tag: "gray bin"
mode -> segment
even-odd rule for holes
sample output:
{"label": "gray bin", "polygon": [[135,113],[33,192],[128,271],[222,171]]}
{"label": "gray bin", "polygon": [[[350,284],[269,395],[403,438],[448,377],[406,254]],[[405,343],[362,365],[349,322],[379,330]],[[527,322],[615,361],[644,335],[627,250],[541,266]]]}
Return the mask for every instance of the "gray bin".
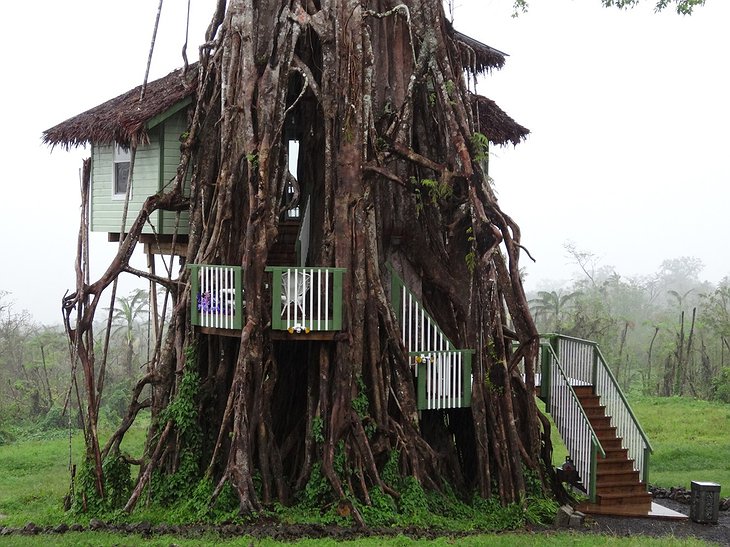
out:
{"label": "gray bin", "polygon": [[691,481],[691,488],[690,518],[695,522],[699,523],[718,524],[719,503],[721,486],[716,483]]}

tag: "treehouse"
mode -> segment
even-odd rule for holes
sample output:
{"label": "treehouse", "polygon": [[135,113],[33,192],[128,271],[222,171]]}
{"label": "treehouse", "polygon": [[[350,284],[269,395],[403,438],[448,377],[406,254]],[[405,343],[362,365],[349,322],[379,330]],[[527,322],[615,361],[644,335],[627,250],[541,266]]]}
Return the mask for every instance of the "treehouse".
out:
{"label": "treehouse", "polygon": [[[198,68],[193,65],[123,94],[45,131],[42,139],[51,146],[91,145],[90,229],[108,234],[109,241],[118,241],[152,196],[163,195],[173,180],[188,180],[189,209],[155,209],[139,235],[147,254],[172,254],[187,258],[185,294],[190,304],[184,319],[221,357],[234,355],[250,310],[262,303],[261,323],[279,364],[286,361],[289,386],[320,385],[315,366],[308,371],[290,355],[323,355],[324,368],[329,364],[328,352],[336,343],[354,345],[352,324],[372,321],[368,332],[384,346],[396,344],[399,355],[405,355],[413,384],[421,419],[453,440],[464,433],[455,424],[490,396],[484,354],[495,349],[467,331],[467,311],[486,305],[469,306],[468,288],[453,286],[473,277],[468,254],[480,244],[465,213],[468,191],[475,191],[465,175],[451,186],[430,177],[450,172],[448,165],[440,165],[399,142],[373,138],[368,146],[385,149],[418,165],[413,172],[422,176],[399,177],[375,161],[357,167],[383,184],[376,199],[385,205],[375,212],[357,211],[355,203],[341,204],[337,193],[324,179],[326,142],[318,125],[320,104],[299,80],[286,90],[284,121],[276,133],[277,143],[268,168],[279,169],[276,190],[266,195],[275,227],[264,247],[265,262],[257,260],[245,271],[240,259],[243,224],[238,218],[204,218],[226,233],[238,255],[226,258],[215,246],[208,253],[190,252],[196,231],[194,205],[217,184],[202,176],[199,187],[195,176],[207,166],[196,164],[178,172],[196,98]],[[595,344],[556,336],[544,339],[540,349],[541,367],[532,384],[549,407],[575,465],[578,485],[589,495],[588,509],[622,506],[641,512],[651,505],[646,490],[648,456],[652,449]],[[377,300],[401,338],[385,337],[373,306],[359,308],[372,317],[347,317],[345,302],[352,300],[359,279],[322,250],[333,243],[332,210],[336,210],[351,231],[336,237],[357,239],[363,215],[371,214],[377,260],[372,279],[388,294]],[[529,133],[488,98],[466,92],[469,126],[474,126],[473,159],[485,174],[488,144],[518,144]],[[505,54],[450,29],[454,50],[450,50],[473,75],[503,66]],[[427,130],[440,122],[431,107],[439,100],[432,81],[421,84],[421,118],[429,121],[413,130],[413,142],[428,141]],[[379,124],[387,129],[395,118],[388,92],[381,90],[380,101],[371,105]],[[311,410],[297,390],[282,397],[291,408],[281,416],[295,416]],[[250,153],[232,170],[256,167],[259,159]],[[429,151],[434,158],[451,145],[449,134]],[[445,81],[440,100],[450,104],[449,84]],[[519,374],[502,359],[498,364],[506,374]],[[249,290],[262,296],[247,303],[246,276]],[[433,242],[439,253],[418,253]],[[492,294],[492,307],[505,308]],[[209,156],[220,159],[222,150],[212,150]],[[467,464],[469,473],[476,474],[475,462]],[[379,160],[379,150],[368,151]],[[329,223],[330,240],[323,227]],[[264,275],[251,278],[256,269]]]}
{"label": "treehouse", "polygon": [[[147,85],[141,99],[142,85],[67,120],[44,132],[43,141],[52,146],[70,147],[90,145],[91,167],[90,231],[107,233],[110,241],[118,241],[123,228],[122,222],[129,185],[126,224],[127,229],[139,212],[146,198],[164,191],[175,177],[180,160],[180,142],[189,124],[189,112],[197,80],[197,71],[194,65],[185,73],[180,69]],[[188,212],[182,211],[178,218],[175,212],[160,209],[153,213],[143,228],[141,242],[145,244],[147,252],[154,254],[168,252],[172,234],[177,230],[179,244],[176,254],[184,254],[188,230]],[[131,151],[134,146],[136,153],[132,167]]]}
{"label": "treehouse", "polygon": [[[135,88],[46,130],[42,140],[47,144],[67,148],[89,144],[91,151],[90,230],[108,233],[108,241],[116,241],[137,215],[148,197],[163,192],[175,178],[181,155],[181,142],[186,134],[197,87],[198,65],[191,65],[186,72],[179,68],[164,77]],[[321,242],[313,229],[313,217],[321,221],[321,181],[312,181],[311,149],[299,155],[299,143],[306,139],[306,129],[293,114],[283,133],[287,146],[291,175],[298,185],[288,184],[282,197],[285,208],[279,221],[278,236],[269,253],[267,264],[271,286],[281,288],[272,297],[272,330],[330,338],[342,328],[342,269],[316,266],[310,249]],[[238,336],[245,307],[240,266],[219,264],[188,264],[192,272],[191,323],[210,334]],[[154,212],[145,224],[140,239],[149,255],[171,253],[185,257],[189,223],[188,211],[176,212],[161,209]],[[427,316],[416,295],[421,291],[418,276],[406,271],[412,288],[407,288],[390,266],[395,284],[408,293],[407,300],[420,311],[407,312],[414,325],[402,325],[409,330],[409,352],[454,350],[451,342],[431,343],[428,329],[434,329],[434,335],[446,340],[436,323]],[[519,143],[529,131],[515,122],[492,101],[483,96],[471,95],[472,103],[481,134],[489,135],[489,142],[501,145]],[[456,42],[475,70],[482,72],[502,67],[506,54],[453,30]],[[388,230],[392,241],[401,240],[405,226],[394,226]],[[393,299],[395,309],[405,309],[405,300]],[[413,329],[426,328],[423,342]],[[126,226],[122,225],[126,205]],[[403,264],[396,255],[394,263]]]}

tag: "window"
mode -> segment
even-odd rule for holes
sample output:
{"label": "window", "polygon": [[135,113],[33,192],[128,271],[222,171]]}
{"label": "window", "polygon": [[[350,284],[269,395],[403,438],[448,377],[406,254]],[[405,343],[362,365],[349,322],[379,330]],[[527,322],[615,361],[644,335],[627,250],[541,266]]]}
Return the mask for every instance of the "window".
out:
{"label": "window", "polygon": [[[295,179],[297,174],[297,169],[299,150],[299,141],[295,140],[288,140],[288,147],[289,172]],[[284,204],[287,205],[291,204],[294,200],[295,196],[295,189],[291,183],[287,183],[285,190],[284,200]],[[300,206],[287,209],[285,216],[287,220],[294,220],[300,218]]]}
{"label": "window", "polygon": [[113,180],[112,195],[116,198],[123,198],[126,193],[130,170],[130,151],[129,149],[115,143],[113,149]]}

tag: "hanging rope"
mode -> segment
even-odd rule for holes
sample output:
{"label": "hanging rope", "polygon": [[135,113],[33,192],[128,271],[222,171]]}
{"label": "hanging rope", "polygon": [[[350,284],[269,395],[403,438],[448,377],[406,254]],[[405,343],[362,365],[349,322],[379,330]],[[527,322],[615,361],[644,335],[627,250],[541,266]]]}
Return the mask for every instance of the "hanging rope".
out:
{"label": "hanging rope", "polygon": [[184,62],[183,76],[187,73],[187,70],[189,65],[187,56],[187,52],[186,52],[188,44],[189,25],[190,19],[190,4],[192,3],[188,0],[187,5],[187,14],[185,35],[185,39],[184,44],[182,48],[182,55]]}
{"label": "hanging rope", "polygon": [[150,49],[143,83],[141,90],[140,97],[140,101],[144,98],[150,69],[153,52],[155,44],[156,38],[163,2],[163,0],[160,0],[156,17]]}

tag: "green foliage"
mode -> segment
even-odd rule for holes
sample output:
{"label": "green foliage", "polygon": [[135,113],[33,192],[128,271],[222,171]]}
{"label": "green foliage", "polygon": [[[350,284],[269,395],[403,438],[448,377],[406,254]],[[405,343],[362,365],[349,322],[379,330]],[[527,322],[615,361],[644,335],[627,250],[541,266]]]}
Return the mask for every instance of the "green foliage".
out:
{"label": "green foliage", "polygon": [[386,527],[396,525],[398,521],[398,516],[396,503],[391,496],[385,493],[378,487],[370,490],[371,505],[358,504],[358,509],[368,526],[379,527]]}
{"label": "green foliage", "polygon": [[454,93],[456,89],[455,83],[451,80],[447,80],[445,83],[445,90],[448,96],[451,98]]}
{"label": "green foliage", "polygon": [[131,477],[131,468],[129,464],[121,454],[108,456],[103,463],[103,469],[105,492],[105,501],[107,506],[111,509],[118,509],[122,508],[128,499],[132,491],[133,485]]}
{"label": "green foliage", "polygon": [[[661,11],[673,5],[676,13],[683,15],[691,15],[695,7],[702,6],[705,4],[705,0],[655,0],[655,11]],[[601,0],[604,7],[616,7],[622,9],[632,8],[638,4],[642,0]],[[527,12],[529,8],[528,0],[513,0],[513,12],[512,16],[516,17]]]}
{"label": "green foliage", "polygon": [[320,416],[315,416],[312,421],[312,432],[313,438],[316,442],[320,444],[324,442],[324,422]]}
{"label": "green foliage", "polygon": [[473,228],[471,226],[466,229],[467,241],[471,247],[471,250],[466,254],[465,259],[466,264],[470,274],[473,274],[476,267],[476,260],[477,262],[475,246],[476,238],[474,235]]}
{"label": "green foliage", "polygon": [[320,463],[315,463],[312,468],[309,479],[303,491],[300,495],[299,501],[304,509],[316,509],[334,501],[334,495],[330,485],[322,471]]}
{"label": "green foliage", "polygon": [[422,190],[428,194],[428,199],[432,205],[436,205],[439,201],[447,199],[451,197],[453,193],[453,189],[447,182],[426,178],[419,181],[414,177],[410,177],[410,181],[414,188],[414,192],[416,200],[416,212],[417,218],[423,211],[423,195]]}
{"label": "green foliage", "polygon": [[488,158],[489,150],[489,141],[487,136],[479,132],[474,132],[471,137],[471,142],[474,162],[480,163]]}
{"label": "green foliage", "polygon": [[202,435],[198,418],[198,400],[200,379],[197,370],[197,357],[196,348],[189,346],[186,350],[186,361],[184,371],[179,383],[177,393],[174,399],[161,414],[160,423],[172,421],[178,433],[180,446],[179,463],[176,472],[169,474],[165,474],[158,471],[153,475],[152,484],[152,492],[154,497],[164,505],[174,503],[181,499],[185,499],[191,496],[193,490],[198,483],[201,473],[200,465],[202,454]]}
{"label": "green foliage", "polygon": [[369,413],[369,403],[366,392],[366,386],[364,381],[361,376],[357,376],[356,382],[358,387],[358,394],[352,401],[352,407],[361,419],[363,419],[367,417]]}
{"label": "green foliage", "polygon": [[725,403],[730,403],[730,367],[725,367],[716,378],[712,380],[713,392],[713,399]]}

